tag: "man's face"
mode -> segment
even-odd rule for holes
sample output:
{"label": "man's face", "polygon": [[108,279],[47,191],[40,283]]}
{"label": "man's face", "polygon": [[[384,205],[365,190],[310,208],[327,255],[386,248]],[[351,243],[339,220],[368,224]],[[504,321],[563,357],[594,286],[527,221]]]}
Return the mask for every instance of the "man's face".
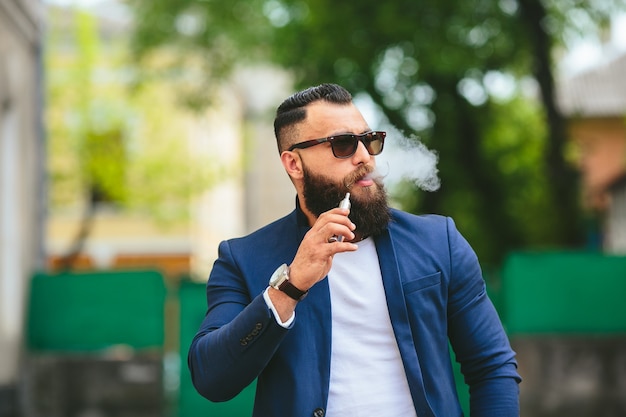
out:
{"label": "man's face", "polygon": [[[297,150],[302,164],[302,183],[303,205],[316,216],[337,206],[347,192],[351,193],[351,220],[357,225],[357,231],[364,235],[374,235],[385,229],[389,220],[389,212],[385,190],[381,180],[374,175],[375,158],[366,151],[364,144],[359,142],[355,155],[344,159],[334,157],[330,143],[323,143],[310,148]],[[371,130],[358,110],[354,105],[340,105],[324,102],[315,102],[307,107],[307,117],[298,128],[299,134],[296,142],[327,137],[343,133],[360,134]]]}
{"label": "man's face", "polygon": [[345,197],[346,192],[354,187],[354,183],[364,178],[369,179],[374,183],[361,193],[351,193],[351,208],[349,218],[357,227],[356,231],[365,237],[378,234],[386,229],[390,216],[385,188],[380,178],[371,176],[368,168],[364,167],[347,176],[338,182],[321,174],[311,173],[305,164],[304,166],[303,187],[304,203],[309,211],[318,216],[327,211],[338,206],[339,202]]}

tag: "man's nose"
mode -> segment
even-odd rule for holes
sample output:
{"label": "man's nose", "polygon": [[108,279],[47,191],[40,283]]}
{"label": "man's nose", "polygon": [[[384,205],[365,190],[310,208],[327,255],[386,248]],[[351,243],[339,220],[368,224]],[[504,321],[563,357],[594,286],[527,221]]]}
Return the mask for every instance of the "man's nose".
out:
{"label": "man's nose", "polygon": [[360,163],[368,163],[372,157],[367,150],[364,143],[362,141],[358,141],[357,148],[357,149],[352,159],[354,164],[357,165]]}

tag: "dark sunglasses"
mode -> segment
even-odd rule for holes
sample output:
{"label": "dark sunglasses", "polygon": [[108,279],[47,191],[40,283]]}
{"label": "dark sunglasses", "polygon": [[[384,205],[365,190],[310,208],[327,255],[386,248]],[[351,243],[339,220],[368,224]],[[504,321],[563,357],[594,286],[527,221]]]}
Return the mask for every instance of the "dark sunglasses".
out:
{"label": "dark sunglasses", "polygon": [[329,142],[334,156],[337,158],[348,158],[354,155],[358,147],[359,140],[361,141],[370,155],[377,155],[381,153],[383,149],[386,132],[380,131],[373,131],[360,134],[343,134],[319,139],[315,139],[306,141],[292,145],[288,150],[301,149],[308,148],[322,143]]}

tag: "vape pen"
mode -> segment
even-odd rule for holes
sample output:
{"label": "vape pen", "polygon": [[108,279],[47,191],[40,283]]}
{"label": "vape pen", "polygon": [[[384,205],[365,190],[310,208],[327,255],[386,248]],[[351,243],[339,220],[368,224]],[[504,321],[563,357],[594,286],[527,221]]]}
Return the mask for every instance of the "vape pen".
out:
{"label": "vape pen", "polygon": [[344,209],[350,209],[351,205],[350,199],[350,192],[347,192],[344,199],[341,201],[338,207]]}
{"label": "vape pen", "polygon": [[[350,197],[350,193],[348,192],[347,192],[343,200],[340,202],[338,207],[344,209],[350,209],[351,205],[349,197]],[[338,242],[342,242],[344,237],[343,236],[339,236],[333,235],[335,236],[331,236],[328,240],[329,243]]]}

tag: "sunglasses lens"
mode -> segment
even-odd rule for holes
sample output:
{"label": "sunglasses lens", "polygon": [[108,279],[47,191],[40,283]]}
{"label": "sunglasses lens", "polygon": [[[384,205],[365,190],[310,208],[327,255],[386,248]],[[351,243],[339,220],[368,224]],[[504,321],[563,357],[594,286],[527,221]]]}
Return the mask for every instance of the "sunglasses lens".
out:
{"label": "sunglasses lens", "polygon": [[343,158],[348,157],[354,154],[356,150],[358,142],[358,138],[354,135],[338,135],[331,143],[332,149],[335,156],[339,158]]}
{"label": "sunglasses lens", "polygon": [[367,150],[370,155],[377,155],[381,153],[383,149],[385,135],[384,132],[371,132],[366,135],[362,140]]}
{"label": "sunglasses lens", "polygon": [[366,134],[366,136],[361,139],[366,148],[370,155],[377,155],[383,151],[383,146],[385,143],[385,136],[386,136],[385,132],[371,132]]}

